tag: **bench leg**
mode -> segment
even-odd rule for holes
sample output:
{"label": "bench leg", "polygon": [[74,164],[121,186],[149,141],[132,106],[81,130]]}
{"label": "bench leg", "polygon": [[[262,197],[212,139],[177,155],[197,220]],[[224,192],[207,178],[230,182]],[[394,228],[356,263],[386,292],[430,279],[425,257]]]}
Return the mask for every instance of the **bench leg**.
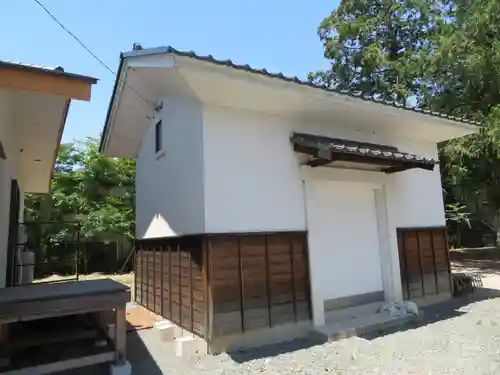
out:
{"label": "bench leg", "polygon": [[122,308],[117,308],[115,311],[115,330],[114,334],[115,338],[115,348],[116,352],[115,361],[116,364],[123,364],[126,360],[126,312],[125,307]]}
{"label": "bench leg", "polygon": [[4,324],[0,325],[0,345],[3,349],[1,354],[0,355],[0,367],[4,367],[9,365],[10,363],[10,357],[8,353],[4,351],[7,346],[8,346],[9,340],[9,325],[7,324]]}

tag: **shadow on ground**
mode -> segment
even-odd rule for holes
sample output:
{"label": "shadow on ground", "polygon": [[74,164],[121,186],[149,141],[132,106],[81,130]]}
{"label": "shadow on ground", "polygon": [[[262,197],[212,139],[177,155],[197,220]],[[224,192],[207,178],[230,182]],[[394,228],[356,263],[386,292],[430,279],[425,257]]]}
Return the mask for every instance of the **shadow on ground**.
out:
{"label": "shadow on ground", "polygon": [[453,318],[458,317],[467,313],[463,311],[460,311],[461,308],[475,302],[479,302],[484,300],[496,298],[500,297],[500,290],[487,288],[477,288],[475,292],[458,297],[454,297],[447,301],[421,309],[421,315],[417,321],[409,323],[401,327],[376,332],[360,336],[360,337],[371,340],[398,332],[402,332]]}
{"label": "shadow on ground", "polygon": [[456,251],[450,251],[450,260],[454,268],[474,269],[474,271],[482,274],[500,272],[500,249],[494,248],[484,248],[482,249],[472,249]]}
{"label": "shadow on ground", "polygon": [[[488,299],[500,297],[500,290],[485,288],[478,288],[474,293],[452,298],[445,302],[421,309],[421,316],[418,321],[409,323],[404,326],[358,336],[365,339],[371,340],[398,332],[402,332],[460,316],[467,313],[459,310],[471,303],[477,302]],[[242,363],[253,360],[276,356],[281,354],[290,353],[324,343],[310,339],[301,339],[290,342],[264,346],[239,352],[228,353],[235,362]]]}
{"label": "shadow on ground", "polygon": [[313,339],[305,338],[272,345],[267,345],[237,352],[227,353],[236,363],[242,363],[258,359],[276,356],[282,354],[291,353],[300,350],[306,349],[316,345],[322,344],[322,342],[311,340]]}
{"label": "shadow on ground", "polygon": [[[163,374],[158,365],[152,356],[149,350],[145,345],[139,333],[141,331],[130,330],[127,335],[127,355],[132,367],[132,374],[163,375]],[[90,374],[95,375],[110,375],[110,364],[103,364],[101,365],[84,367],[63,372],[59,372],[53,375],[86,375]]]}

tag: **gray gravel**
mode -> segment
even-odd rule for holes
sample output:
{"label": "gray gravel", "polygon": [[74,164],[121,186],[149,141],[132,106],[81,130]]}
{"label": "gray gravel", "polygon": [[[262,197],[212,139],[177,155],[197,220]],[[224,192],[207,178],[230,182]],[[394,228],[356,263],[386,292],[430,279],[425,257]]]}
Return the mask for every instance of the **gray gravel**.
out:
{"label": "gray gravel", "polygon": [[455,374],[500,374],[500,298],[491,298],[478,302],[464,304],[463,300],[454,300],[450,303],[427,310],[425,316],[427,320],[423,326],[417,327],[371,339],[354,338],[313,346],[306,341],[302,341],[266,347],[235,354],[189,359],[179,359],[173,356],[159,343],[151,330],[140,332],[140,337],[132,337],[129,342],[130,358],[133,365],[133,375],[180,374],[184,375],[219,374],[347,374],[351,375],[390,374],[434,374],[438,375]]}

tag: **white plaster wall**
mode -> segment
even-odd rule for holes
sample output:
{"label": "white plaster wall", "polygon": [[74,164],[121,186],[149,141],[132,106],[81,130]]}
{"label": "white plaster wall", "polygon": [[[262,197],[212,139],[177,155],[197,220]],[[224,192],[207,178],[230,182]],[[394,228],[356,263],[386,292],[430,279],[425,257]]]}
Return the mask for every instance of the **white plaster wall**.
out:
{"label": "white plaster wall", "polygon": [[[443,201],[442,188],[439,165],[436,165],[433,172],[417,169],[393,174],[388,176],[387,191],[387,200],[389,221],[392,226],[397,227],[440,226],[445,225],[444,205]],[[436,144],[404,140],[394,140],[394,142],[401,150],[437,159],[438,153]]]}
{"label": "white plaster wall", "polygon": [[205,175],[205,219],[207,232],[247,232],[270,231],[305,230],[304,198],[300,178],[299,167],[289,140],[292,125],[282,119],[255,112],[236,110],[225,108],[205,106],[203,114],[204,163]]}
{"label": "white plaster wall", "polygon": [[[376,131],[365,132],[336,124],[305,124],[259,113],[211,106],[205,106],[203,110],[203,148],[205,183],[206,232],[270,231],[275,230],[306,230],[303,193],[300,182],[299,164],[289,141],[290,134],[295,130],[315,134],[392,145],[404,151],[430,157],[437,157],[437,144],[394,138]],[[439,165],[434,171],[412,170],[387,176],[386,188],[388,218],[393,227],[445,225]]]}
{"label": "white plaster wall", "polygon": [[[183,234],[201,233],[205,231],[203,193],[202,130],[202,106],[198,102],[181,98],[165,98],[163,109],[161,114],[156,113],[141,147],[137,160],[136,191],[136,235],[140,238],[162,237]],[[162,140],[164,154],[159,158],[154,152],[154,125],[162,117]]]}

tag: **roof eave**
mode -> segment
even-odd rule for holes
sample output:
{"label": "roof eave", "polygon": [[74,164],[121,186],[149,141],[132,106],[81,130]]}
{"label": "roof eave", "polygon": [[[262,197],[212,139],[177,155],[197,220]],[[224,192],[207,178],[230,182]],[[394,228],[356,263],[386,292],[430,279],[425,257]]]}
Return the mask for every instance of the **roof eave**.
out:
{"label": "roof eave", "polygon": [[[280,73],[271,73],[264,69],[255,69],[247,65],[238,65],[229,60],[217,60],[210,55],[206,56],[200,56],[191,51],[187,52],[180,51],[170,47],[157,47],[123,52],[120,55],[120,64],[116,77],[112,95],[109,104],[99,148],[99,152],[104,152],[109,138],[113,119],[113,111],[118,99],[120,81],[126,61],[129,58],[167,54],[171,54],[184,57],[192,58],[199,61],[217,64],[238,70],[263,76],[268,78],[297,84],[297,87],[302,86],[310,87],[325,92],[355,99],[357,105],[363,105],[367,104],[375,106],[374,108],[385,108],[399,110],[398,114],[406,113],[416,115],[422,115],[438,123],[448,125],[449,135],[447,139],[456,138],[477,132],[479,123],[473,121],[435,112],[428,110],[401,105],[365,96],[360,93],[341,90],[324,86],[320,86],[308,81],[303,81],[295,77],[287,77]],[[445,141],[444,137],[437,142]]]}
{"label": "roof eave", "polygon": [[116,74],[113,90],[108,107],[107,113],[102,134],[101,135],[99,150],[100,154],[105,152],[105,145],[107,141],[108,134],[110,126],[111,115],[115,100],[121,75],[123,70],[125,54],[121,52],[120,57],[120,61],[118,70]]}
{"label": "roof eave", "polygon": [[96,84],[98,81],[98,79],[94,77],[78,74],[66,72],[61,68],[57,69],[51,69],[46,67],[34,66],[19,63],[15,63],[7,61],[0,60],[0,67],[4,67],[12,69],[16,69],[38,73],[52,76],[57,77],[65,77],[70,79],[74,79],[86,82],[92,84]]}

